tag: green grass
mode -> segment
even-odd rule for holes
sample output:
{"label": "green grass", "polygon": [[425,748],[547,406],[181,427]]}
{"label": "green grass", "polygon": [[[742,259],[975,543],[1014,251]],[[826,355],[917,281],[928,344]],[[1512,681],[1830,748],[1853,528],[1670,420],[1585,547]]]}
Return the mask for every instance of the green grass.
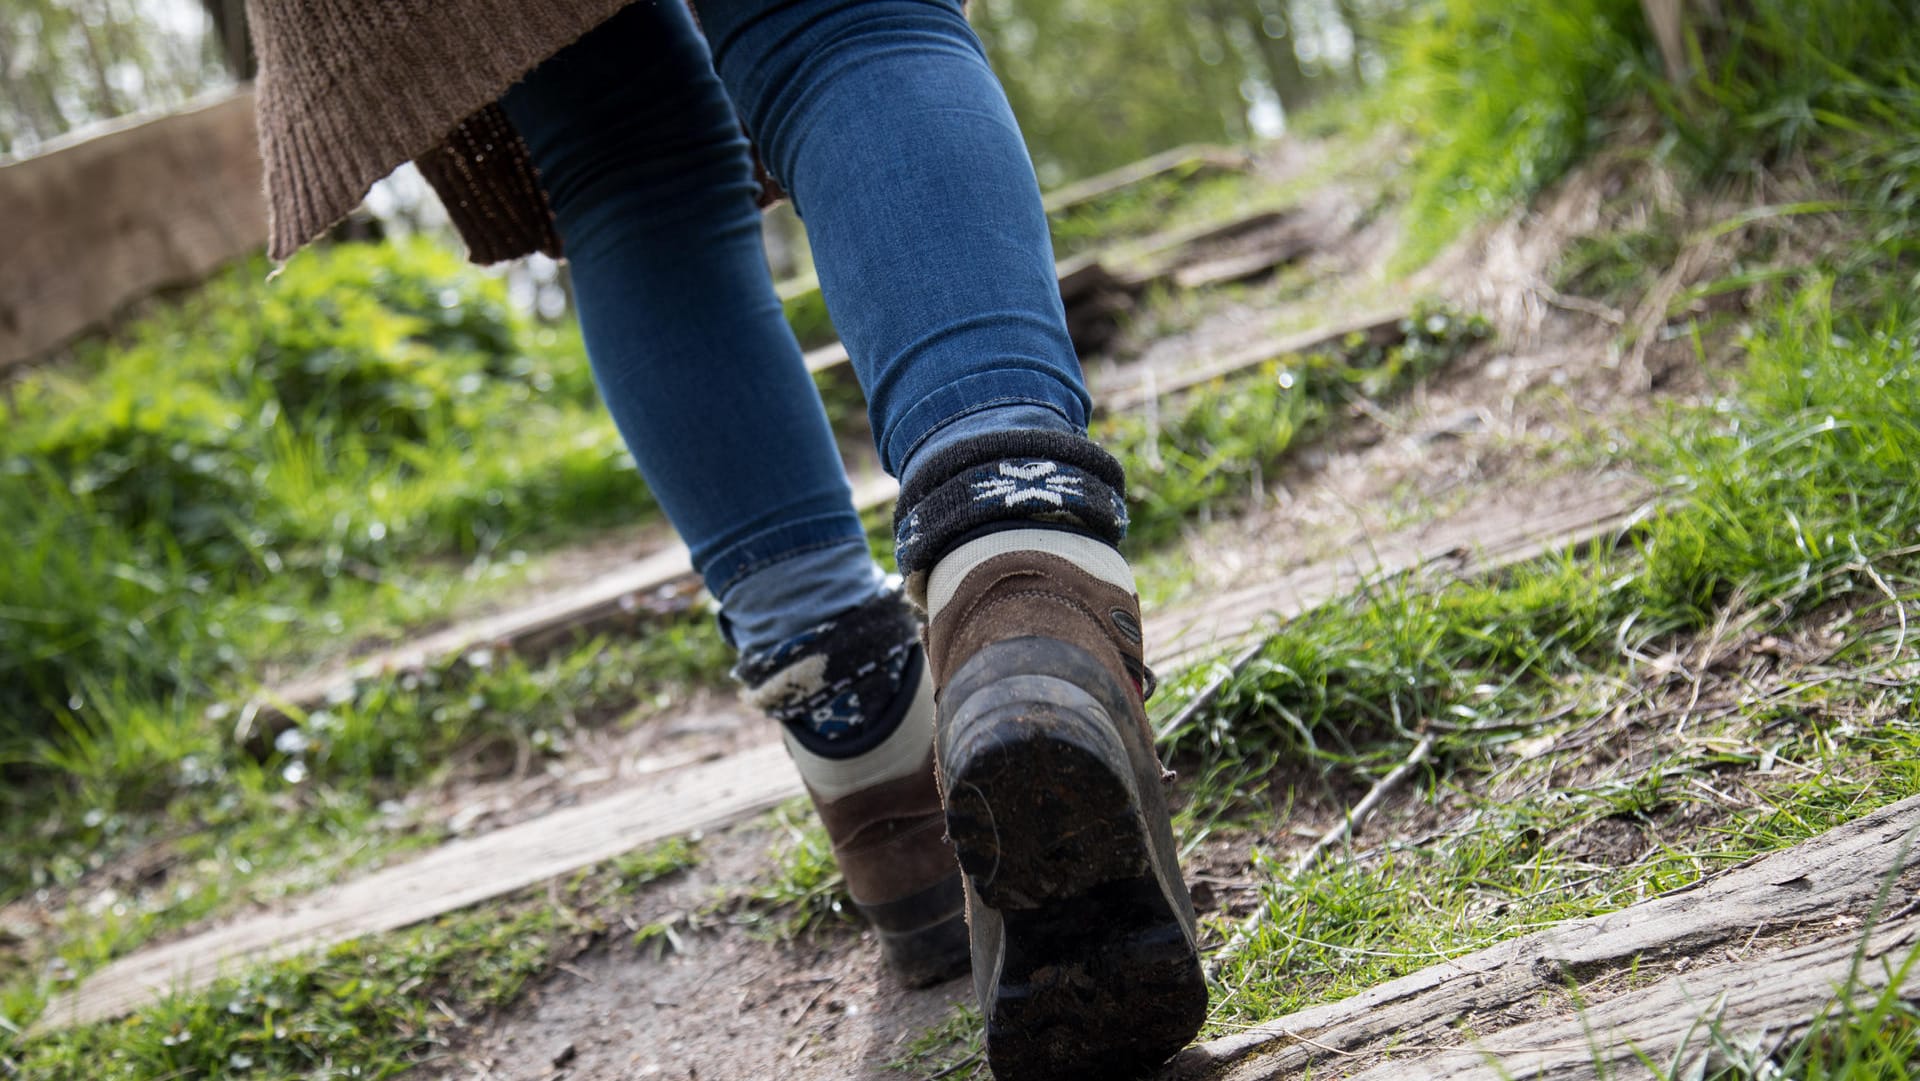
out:
{"label": "green grass", "polygon": [[[1471,225],[1515,210],[1597,146],[1623,132],[1644,154],[1683,167],[1692,185],[1704,191],[1733,182],[1761,192],[1810,163],[1818,174],[1841,182],[1863,203],[1899,211],[1878,241],[1910,253],[1917,166],[1911,150],[1912,117],[1920,110],[1920,50],[1914,49],[1909,10],[1895,0],[1844,0],[1814,5],[1791,0],[1753,0],[1721,23],[1696,18],[1692,71],[1679,86],[1666,81],[1639,4],[1629,0],[1577,0],[1545,7],[1508,0],[1430,0],[1392,32],[1393,74],[1361,113],[1369,122],[1399,124],[1412,140],[1403,186],[1405,240],[1394,264],[1402,271],[1420,266]],[[1659,238],[1649,238],[1645,257],[1659,259]]]}
{"label": "green grass", "polygon": [[[0,1016],[24,1025],[49,990],[130,952],[157,936],[245,906],[305,894],[364,868],[445,839],[441,826],[421,827],[400,799],[454,771],[483,776],[561,756],[578,732],[674,701],[677,688],[719,678],[730,658],[710,619],[698,617],[623,643],[594,642],[540,664],[473,654],[443,669],[373,679],[253,747],[236,743],[196,707],[128,702],[105,714],[110,729],[86,731],[44,746],[43,772],[63,777],[68,789],[38,802],[12,801],[0,826],[11,840],[0,884],[10,896],[44,896],[54,921],[45,934],[0,957]],[[137,852],[154,862],[149,881],[100,880],[92,871]]]}
{"label": "green grass", "polygon": [[1246,212],[1251,205],[1268,205],[1277,197],[1270,184],[1240,172],[1221,172],[1209,163],[1197,161],[1166,173],[1050,214],[1049,223],[1057,258],[1125,243],[1194,224]]}
{"label": "green grass", "polygon": [[833,927],[850,925],[858,921],[844,879],[834,859],[826,830],[807,800],[801,797],[782,806],[771,815],[770,827],[776,838],[768,852],[770,873],[742,889],[719,897],[706,911],[709,916],[718,915],[767,939],[791,940]]}
{"label": "green grass", "polygon": [[947,1019],[907,1042],[900,1055],[888,1064],[892,1070],[920,1077],[954,1078],[958,1081],[972,1081],[990,1076],[984,1060],[984,1025],[976,1008],[964,1003],[955,1007]]}
{"label": "green grass", "polygon": [[1214,382],[1161,407],[1167,412],[1156,419],[1138,413],[1115,417],[1099,425],[1094,435],[1120,459],[1127,470],[1130,520],[1128,550],[1135,555],[1165,544],[1200,512],[1232,515],[1237,500],[1257,490],[1286,455],[1318,439],[1346,419],[1343,410],[1357,400],[1390,401],[1492,334],[1486,320],[1426,301],[1418,305],[1403,326],[1405,341],[1382,349],[1358,334],[1323,351],[1272,358],[1244,376]]}
{"label": "green grass", "polygon": [[1544,6],[1510,1],[1436,0],[1418,7],[1411,24],[1397,30],[1395,72],[1378,100],[1376,118],[1402,125],[1411,136],[1412,158],[1407,176],[1406,239],[1395,264],[1404,270],[1425,264],[1468,225],[1516,208],[1555,179],[1603,135],[1612,110],[1632,91],[1644,87],[1652,64],[1648,36],[1637,0],[1576,0]]}
{"label": "green grass", "polygon": [[436,248],[408,245],[338,247],[297,260],[271,284],[249,262],[177,307],[160,310],[117,341],[90,346],[73,368],[46,370],[14,388],[9,422],[0,434],[0,501],[11,509],[0,565],[9,592],[0,610],[0,761],[19,752],[21,741],[60,725],[94,686],[124,686],[130,693],[199,695],[276,654],[308,648],[316,625],[339,638],[352,626],[423,616],[413,586],[417,577],[447,579],[477,558],[645,517],[652,506],[594,395],[577,339],[534,330],[507,311],[502,286]]}

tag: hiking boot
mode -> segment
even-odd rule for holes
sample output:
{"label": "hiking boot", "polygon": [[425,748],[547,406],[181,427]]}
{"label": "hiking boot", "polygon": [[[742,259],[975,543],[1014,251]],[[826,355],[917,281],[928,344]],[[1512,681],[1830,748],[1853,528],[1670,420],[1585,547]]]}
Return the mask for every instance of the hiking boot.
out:
{"label": "hiking boot", "polygon": [[915,475],[902,500],[914,502],[898,523],[910,591],[929,611],[927,650],[939,696],[938,752],[948,828],[966,879],[975,990],[986,1025],[987,1059],[998,1081],[1145,1076],[1186,1045],[1205,1021],[1207,1002],[1190,897],[1179,870],[1158,760],[1143,703],[1153,680],[1143,661],[1139,606],[1130,571],[1113,546],[1126,524],[1119,465],[1085,440],[1050,433],[1012,433],[963,444]]}
{"label": "hiking boot", "polygon": [[747,686],[749,700],[783,724],[786,744],[825,828],[856,909],[877,934],[886,964],[909,987],[925,987],[963,974],[969,958],[961,879],[952,847],[946,840],[944,815],[934,772],[934,689],[918,636],[918,620],[893,590],[767,651],[744,656],[734,674]]}

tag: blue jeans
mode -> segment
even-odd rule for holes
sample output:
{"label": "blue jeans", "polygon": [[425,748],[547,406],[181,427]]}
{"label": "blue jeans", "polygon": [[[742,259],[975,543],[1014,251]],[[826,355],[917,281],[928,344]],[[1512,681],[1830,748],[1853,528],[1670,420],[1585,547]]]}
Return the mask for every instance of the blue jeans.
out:
{"label": "blue jeans", "polygon": [[969,434],[1015,427],[1084,432],[1090,405],[1064,319],[1037,182],[1008,104],[956,0],[702,0],[702,35],[679,0],[640,0],[544,63],[502,99],[541,173],[567,253],[580,321],[597,383],[649,486],[691,551],[738,648],[761,649],[872,597],[879,584],[824,412],[775,293],[764,256],[745,126],[805,222],[829,312],[851,355],[885,468],[904,478],[923,455]]}

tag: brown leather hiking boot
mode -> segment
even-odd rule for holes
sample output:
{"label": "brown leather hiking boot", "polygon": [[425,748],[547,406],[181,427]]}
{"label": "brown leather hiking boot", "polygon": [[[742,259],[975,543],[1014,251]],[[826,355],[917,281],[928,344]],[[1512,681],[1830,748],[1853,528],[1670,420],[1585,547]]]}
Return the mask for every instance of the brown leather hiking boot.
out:
{"label": "brown leather hiking boot", "polygon": [[743,658],[735,673],[748,687],[750,700],[784,723],[787,746],[824,824],[855,907],[875,930],[888,966],[910,987],[928,986],[964,973],[969,957],[960,872],[945,827],[934,764],[934,695],[913,615],[896,592],[891,592],[765,654]]}
{"label": "brown leather hiking boot", "polygon": [[[1117,514],[1119,467],[1082,439],[1075,446],[1045,447],[1051,457],[966,462],[901,521],[901,535],[925,546],[903,545],[902,568],[929,611],[928,656],[940,694],[938,751],[948,828],[966,877],[975,987],[987,1028],[987,1057],[998,1081],[1132,1078],[1150,1073],[1191,1039],[1206,1019],[1207,989],[1199,964],[1192,904],[1180,870],[1144,700],[1152,679],[1143,662],[1139,608],[1128,569],[1110,543],[1125,523]],[[981,530],[983,503],[1011,513],[1012,528]],[[964,523],[969,533],[952,539],[952,521]]]}

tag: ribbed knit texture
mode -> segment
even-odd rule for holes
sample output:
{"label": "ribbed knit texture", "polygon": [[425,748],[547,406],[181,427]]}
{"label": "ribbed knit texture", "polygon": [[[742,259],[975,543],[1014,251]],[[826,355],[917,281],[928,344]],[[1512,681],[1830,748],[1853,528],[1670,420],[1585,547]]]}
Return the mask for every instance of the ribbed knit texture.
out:
{"label": "ribbed knit texture", "polygon": [[259,61],[257,103],[270,211],[270,256],[283,260],[347,215],[376,181],[409,159],[430,156],[427,172],[477,257],[501,258],[513,248],[559,250],[544,198],[530,199],[538,190],[524,147],[493,105],[510,84],[625,5],[621,0],[247,0]]}
{"label": "ribbed knit texture", "polygon": [[[561,246],[546,198],[521,138],[496,104],[501,95],[525,74],[625,6],[627,0],[246,0],[260,65],[256,100],[270,216],[269,256],[282,261],[351,213],[376,181],[413,159],[441,197],[474,262],[493,262],[539,251],[558,256]],[[763,204],[779,196],[763,174]]]}
{"label": "ribbed knit texture", "polygon": [[897,501],[895,517],[896,561],[915,603],[924,603],[926,574],[951,548],[983,531],[1037,525],[1075,530],[1114,546],[1125,536],[1127,521],[1124,472],[1119,462],[1085,437],[1056,431],[1016,430],[976,436],[957,443],[912,466]]}

